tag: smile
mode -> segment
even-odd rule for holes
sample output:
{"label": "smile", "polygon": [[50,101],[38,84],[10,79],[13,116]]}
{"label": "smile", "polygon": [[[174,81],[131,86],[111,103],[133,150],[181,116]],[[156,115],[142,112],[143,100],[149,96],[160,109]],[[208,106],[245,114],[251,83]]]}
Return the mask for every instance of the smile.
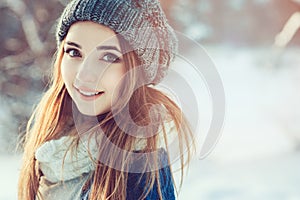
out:
{"label": "smile", "polygon": [[104,93],[103,91],[97,92],[91,92],[83,91],[78,89],[79,93],[80,93],[85,96],[94,96]]}
{"label": "smile", "polygon": [[94,100],[98,98],[99,97],[104,94],[104,91],[96,91],[88,88],[80,87],[78,88],[74,86],[76,90],[79,94],[81,99],[88,101]]}

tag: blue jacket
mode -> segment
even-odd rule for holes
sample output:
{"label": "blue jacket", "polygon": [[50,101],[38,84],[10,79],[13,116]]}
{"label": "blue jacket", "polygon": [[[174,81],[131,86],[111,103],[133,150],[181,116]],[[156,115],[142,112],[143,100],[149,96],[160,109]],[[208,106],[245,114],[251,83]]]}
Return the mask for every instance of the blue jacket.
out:
{"label": "blue jacket", "polygon": [[[126,196],[127,196],[126,200],[138,200],[142,195],[146,187],[146,182],[147,172],[143,173],[128,173],[128,178]],[[159,169],[160,178],[160,182],[163,200],[175,200],[174,189],[172,177],[171,173],[170,168],[171,167],[167,166],[166,167]],[[157,200],[159,199],[158,188],[158,184],[156,180],[153,186],[153,187],[144,200]],[[160,160],[163,162],[167,162],[168,159],[165,151],[160,151]],[[90,191],[90,189],[89,189],[82,193],[82,195],[81,200],[88,200],[88,196]],[[141,181],[139,182],[140,177]]]}

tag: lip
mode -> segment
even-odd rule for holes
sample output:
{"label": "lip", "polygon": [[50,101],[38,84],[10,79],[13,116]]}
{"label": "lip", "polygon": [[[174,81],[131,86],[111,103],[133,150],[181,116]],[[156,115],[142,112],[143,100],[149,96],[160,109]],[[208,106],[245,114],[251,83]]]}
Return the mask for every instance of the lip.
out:
{"label": "lip", "polygon": [[[93,101],[100,97],[100,96],[104,95],[105,92],[103,91],[94,90],[86,87],[78,87],[74,86],[75,89],[81,99],[87,101]],[[90,94],[93,93],[96,95],[87,95]]]}

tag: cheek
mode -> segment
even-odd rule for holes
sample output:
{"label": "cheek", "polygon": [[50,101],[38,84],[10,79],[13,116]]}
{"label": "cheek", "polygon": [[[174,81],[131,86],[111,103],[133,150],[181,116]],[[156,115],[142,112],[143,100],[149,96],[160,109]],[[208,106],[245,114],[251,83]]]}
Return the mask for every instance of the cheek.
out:
{"label": "cheek", "polygon": [[110,69],[104,72],[101,82],[106,85],[107,88],[113,89],[120,84],[122,83],[120,82],[125,74],[125,70],[122,68],[118,68],[116,69]]}
{"label": "cheek", "polygon": [[61,70],[62,78],[64,82],[67,86],[73,83],[74,78],[76,75],[76,71],[75,67],[71,67],[74,66],[70,62],[63,58],[61,65]]}

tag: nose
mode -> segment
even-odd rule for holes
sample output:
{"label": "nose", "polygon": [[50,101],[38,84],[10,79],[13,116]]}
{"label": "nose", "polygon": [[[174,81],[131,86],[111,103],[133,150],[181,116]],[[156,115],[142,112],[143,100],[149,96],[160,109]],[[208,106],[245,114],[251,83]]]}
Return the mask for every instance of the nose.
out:
{"label": "nose", "polygon": [[84,59],[79,68],[77,73],[76,78],[77,79],[82,82],[89,83],[94,83],[96,82],[98,77],[97,74],[97,66],[95,66],[96,64],[91,57],[90,58],[89,56]]}

